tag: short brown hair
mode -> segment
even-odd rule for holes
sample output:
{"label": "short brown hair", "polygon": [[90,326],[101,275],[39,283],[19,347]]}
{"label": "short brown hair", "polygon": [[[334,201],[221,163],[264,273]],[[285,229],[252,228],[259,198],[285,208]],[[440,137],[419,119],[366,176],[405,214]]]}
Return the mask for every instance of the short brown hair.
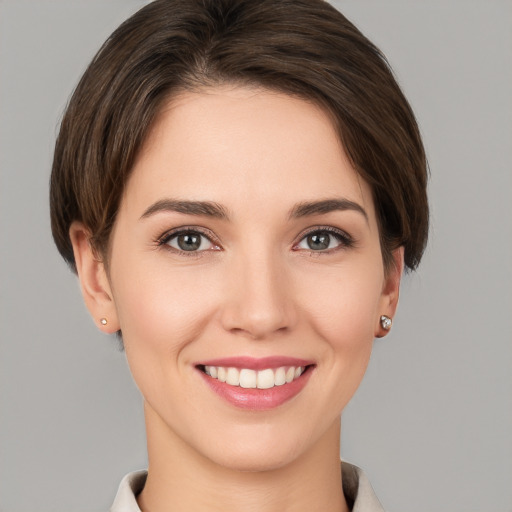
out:
{"label": "short brown hair", "polygon": [[157,0],[143,8],[121,25],[104,44],[87,69],[72,96],[62,121],[56,144],[51,178],[50,193],[52,233],[59,252],[75,270],[75,263],[68,229],[74,220],[82,221],[91,232],[91,241],[100,254],[105,255],[123,191],[135,159],[161,106],[173,95],[183,91],[229,83],[262,87],[298,96],[321,106],[334,122],[344,147],[355,169],[371,186],[378,218],[384,264],[389,265],[393,248],[405,246],[405,265],[413,270],[420,261],[428,235],[427,162],[418,127],[413,112],[396,82],[384,56],[364,35],[339,12],[323,0]]}

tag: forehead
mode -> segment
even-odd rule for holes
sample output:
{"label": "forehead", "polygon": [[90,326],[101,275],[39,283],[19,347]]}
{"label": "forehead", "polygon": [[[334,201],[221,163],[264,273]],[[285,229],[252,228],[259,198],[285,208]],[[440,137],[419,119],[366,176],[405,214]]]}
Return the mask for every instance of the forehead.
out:
{"label": "forehead", "polygon": [[289,206],[293,203],[341,196],[359,203],[371,214],[373,209],[370,188],[353,168],[344,150],[334,126],[327,114],[319,107],[307,101],[278,92],[255,88],[223,86],[192,92],[184,92],[173,98],[160,112],[137,159],[125,192],[125,199],[141,208],[161,195],[198,200],[213,200],[233,208],[247,208],[249,203],[272,204],[276,202]]}

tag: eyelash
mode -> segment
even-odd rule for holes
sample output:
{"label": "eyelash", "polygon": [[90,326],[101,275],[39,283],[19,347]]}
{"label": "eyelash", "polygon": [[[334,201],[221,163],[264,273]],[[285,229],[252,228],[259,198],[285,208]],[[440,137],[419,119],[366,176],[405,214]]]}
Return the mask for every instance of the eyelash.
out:
{"label": "eyelash", "polygon": [[[217,242],[212,232],[193,226],[184,226],[167,232],[160,236],[157,240],[157,246],[171,251],[176,254],[187,257],[193,257],[197,258],[212,250],[220,250],[220,243]],[[318,226],[301,234],[298,242],[293,244],[292,250],[297,251],[303,251],[298,246],[303,240],[312,235],[322,233],[327,233],[335,237],[339,244],[338,246],[330,249],[316,251],[312,250],[306,251],[314,255],[329,254],[345,249],[353,248],[355,243],[353,238],[345,232],[331,226]],[[184,234],[198,235],[207,239],[216,249],[207,249],[199,251],[184,251],[168,245],[170,240]]]}

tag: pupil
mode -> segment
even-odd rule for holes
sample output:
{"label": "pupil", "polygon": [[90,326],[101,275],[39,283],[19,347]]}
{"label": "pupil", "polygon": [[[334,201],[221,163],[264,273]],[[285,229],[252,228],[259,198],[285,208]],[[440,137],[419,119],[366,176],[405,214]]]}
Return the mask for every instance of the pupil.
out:
{"label": "pupil", "polygon": [[201,240],[199,235],[193,234],[178,235],[178,244],[180,248],[185,251],[193,251],[199,248],[201,244]]}
{"label": "pupil", "polygon": [[330,235],[327,233],[318,233],[307,236],[307,240],[309,248],[313,250],[323,250],[329,248],[330,239]]}

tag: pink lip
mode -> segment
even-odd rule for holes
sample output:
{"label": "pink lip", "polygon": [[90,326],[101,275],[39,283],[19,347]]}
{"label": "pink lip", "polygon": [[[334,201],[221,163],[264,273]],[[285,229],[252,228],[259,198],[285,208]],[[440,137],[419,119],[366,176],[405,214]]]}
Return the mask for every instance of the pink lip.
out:
{"label": "pink lip", "polygon": [[[236,407],[256,411],[268,410],[279,406],[299,394],[306,385],[312,373],[313,362],[301,359],[280,356],[255,359],[250,357],[242,357],[218,359],[205,361],[196,365],[201,376],[210,389],[222,398]],[[307,366],[306,371],[301,376],[290,383],[268,389],[244,388],[227,384],[209,376],[200,369],[201,366],[216,366],[242,368],[257,370],[269,368],[278,368],[284,366]]]}

